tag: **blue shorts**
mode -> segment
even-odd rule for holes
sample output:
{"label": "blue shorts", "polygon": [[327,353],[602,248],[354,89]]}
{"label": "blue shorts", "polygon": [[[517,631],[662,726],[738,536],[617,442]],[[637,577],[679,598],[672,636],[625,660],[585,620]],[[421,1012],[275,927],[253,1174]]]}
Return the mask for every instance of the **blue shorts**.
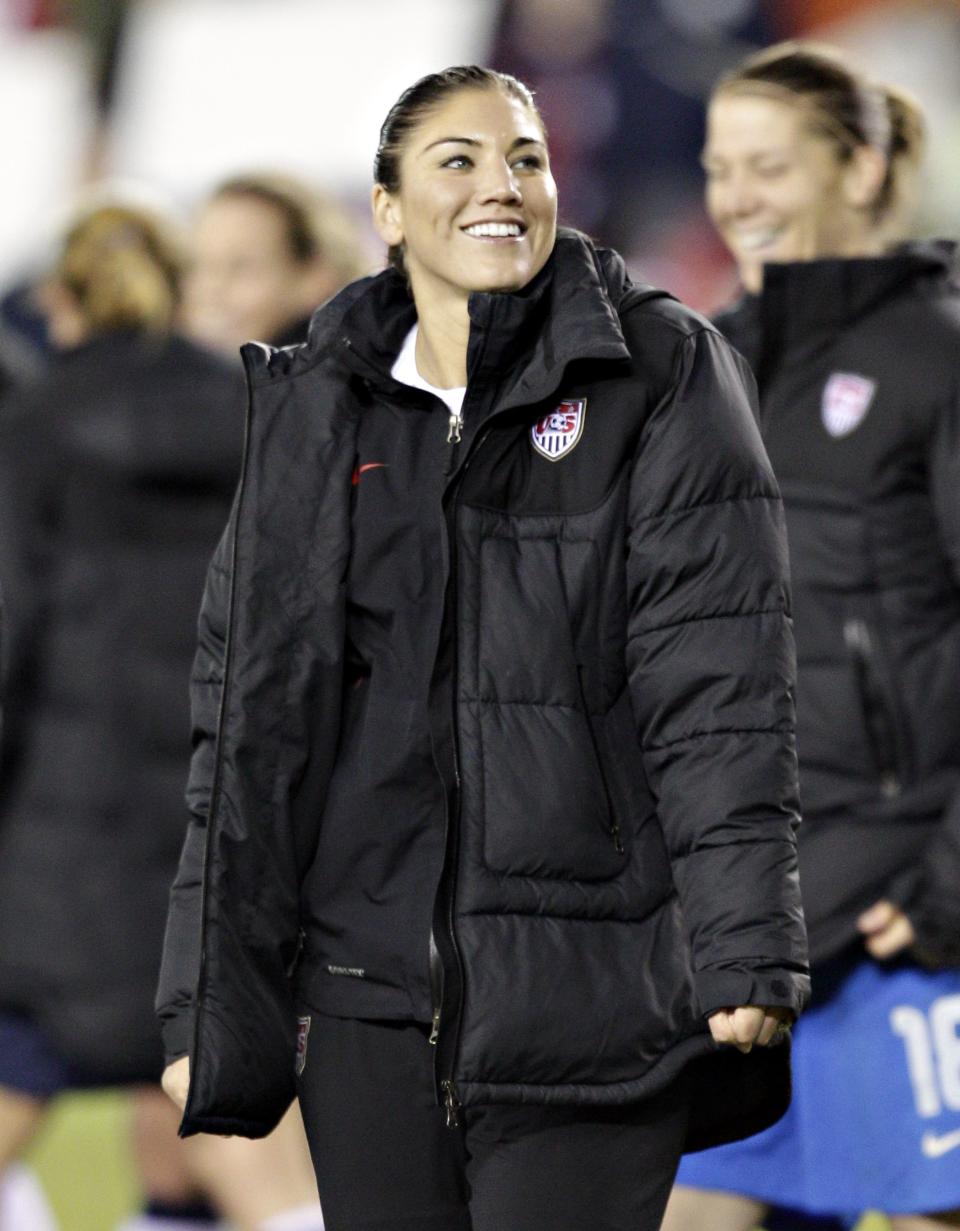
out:
{"label": "blue shorts", "polygon": [[81,1073],[56,1054],[38,1027],[28,1019],[6,1011],[0,1011],[0,1085],[33,1098],[45,1100],[66,1090],[90,1088],[99,1084],[95,1079]]}
{"label": "blue shorts", "polygon": [[869,1208],[892,1214],[923,1214],[960,1208],[960,971],[926,972],[905,963],[886,967],[867,960],[852,969],[831,998],[805,1013],[794,1030],[793,1065],[794,1097],[786,1116],[770,1129],[747,1140],[684,1157],[676,1181],[686,1186],[746,1194],[768,1204],[819,1214],[854,1216]]}

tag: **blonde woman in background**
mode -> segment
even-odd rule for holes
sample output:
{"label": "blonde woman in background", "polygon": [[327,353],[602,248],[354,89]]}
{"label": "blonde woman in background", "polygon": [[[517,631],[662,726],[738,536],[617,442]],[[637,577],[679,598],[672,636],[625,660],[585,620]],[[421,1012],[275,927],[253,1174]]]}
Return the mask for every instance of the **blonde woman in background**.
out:
{"label": "blonde woman in background", "polygon": [[183,786],[189,723],[186,696],[196,608],[208,559],[226,518],[239,468],[242,428],[239,378],[229,366],[175,334],[183,265],[182,249],[161,218],[123,205],[100,205],[71,226],[46,292],[50,330],[59,354],[47,373],[5,404],[0,444],[0,578],[5,597],[3,791],[0,801],[0,1169],[13,1160],[34,1136],[53,1097],[66,1090],[119,1085],[134,1090],[134,1146],[149,1207],[129,1228],[209,1226],[210,1216],[189,1208],[203,1195],[244,1231],[278,1226],[315,1231],[323,1225],[301,1126],[290,1118],[268,1142],[177,1141],[176,1124],[156,1086],[164,1060],[151,1005],[168,893],[184,828]]}
{"label": "blonde woman in background", "polygon": [[373,270],[374,261],[364,245],[358,228],[343,206],[294,178],[277,174],[251,173],[226,180],[215,189],[199,211],[192,238],[192,260],[185,287],[185,322],[189,334],[214,349],[235,355],[242,343],[255,340],[282,347],[305,340],[311,312],[347,283]]}
{"label": "blonde woman in background", "polygon": [[758,54],[721,81],[710,104],[705,159],[708,211],[736,259],[746,294],[716,322],[751,363],[759,381],[761,432],[784,498],[790,550],[798,660],[797,708],[801,795],[800,876],[813,965],[814,1004],[795,1030],[793,1103],[785,1119],[761,1136],[684,1160],[664,1224],[666,1231],[750,1231],[773,1204],[802,1212],[783,1225],[796,1229],[802,1216],[830,1216],[850,1226],[867,1207],[888,1212],[896,1231],[931,1231],[960,1226],[960,486],[960,309],[951,244],[891,244],[902,237],[923,144],[923,116],[902,92],[870,81],[829,49],[788,43]]}

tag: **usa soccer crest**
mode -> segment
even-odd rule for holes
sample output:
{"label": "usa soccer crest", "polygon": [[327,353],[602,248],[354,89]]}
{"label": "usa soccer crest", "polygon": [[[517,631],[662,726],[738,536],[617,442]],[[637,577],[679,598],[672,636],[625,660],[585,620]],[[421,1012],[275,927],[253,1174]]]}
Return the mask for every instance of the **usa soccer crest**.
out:
{"label": "usa soccer crest", "polygon": [[531,438],[534,449],[550,461],[556,461],[570,452],[577,444],[582,437],[587,399],[563,400],[557,408],[539,420],[531,429]]}
{"label": "usa soccer crest", "polygon": [[870,408],[876,389],[876,384],[873,380],[859,375],[847,373],[833,373],[827,381],[822,395],[821,415],[824,426],[831,436],[839,438],[849,435],[860,425]]}

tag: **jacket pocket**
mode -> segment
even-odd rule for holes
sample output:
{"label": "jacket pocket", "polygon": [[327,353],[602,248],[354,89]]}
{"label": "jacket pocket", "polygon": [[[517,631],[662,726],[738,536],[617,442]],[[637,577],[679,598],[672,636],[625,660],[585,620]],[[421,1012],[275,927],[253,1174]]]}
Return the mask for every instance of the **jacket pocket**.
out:
{"label": "jacket pocket", "polygon": [[875,761],[882,795],[893,798],[901,793],[903,772],[897,737],[896,720],[888,701],[879,663],[875,639],[867,622],[860,618],[851,618],[845,621],[843,630],[844,642],[852,662],[862,713],[865,734]]}
{"label": "jacket pocket", "polygon": [[593,717],[589,708],[584,680],[584,667],[578,664],[577,673],[580,699],[596,769],[598,779],[600,783],[606,810],[606,830],[617,854],[624,854],[623,838],[610,782],[604,762],[604,757]]}
{"label": "jacket pocket", "polygon": [[[615,847],[609,823],[610,808],[591,739],[587,717],[579,703],[567,705],[504,705],[483,703],[478,712],[480,787],[483,862],[489,870],[504,875],[583,881],[605,880],[621,874],[628,858]],[[464,781],[469,785],[470,759],[463,761]]]}

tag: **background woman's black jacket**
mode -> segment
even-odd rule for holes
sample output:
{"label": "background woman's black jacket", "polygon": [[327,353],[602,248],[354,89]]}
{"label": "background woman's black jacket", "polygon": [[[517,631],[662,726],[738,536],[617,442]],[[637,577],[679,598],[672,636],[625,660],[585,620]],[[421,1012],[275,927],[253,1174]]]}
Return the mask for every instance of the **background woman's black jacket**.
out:
{"label": "background woman's black jacket", "polygon": [[[813,961],[828,958],[854,939],[856,914],[883,896],[906,907],[930,961],[960,963],[960,295],[950,276],[952,252],[948,245],[911,246],[884,258],[776,265],[766,268],[764,289],[716,321],[751,363],[759,380],[762,435],[783,493],[789,532],[798,659],[798,732],[804,824],[800,840],[803,895]],[[844,395],[856,426],[840,435]],[[856,377],[852,384],[829,383],[836,375]]]}
{"label": "background woman's black jacket", "polygon": [[[392,271],[352,286],[317,315],[308,345],[293,353],[246,348],[252,407],[245,469],[235,516],[209,576],[194,681],[196,749],[189,795],[195,818],[173,895],[159,1006],[171,1055],[190,1047],[193,1073],[184,1129],[258,1134],[269,1130],[293,1092],[294,1007],[287,972],[304,931],[296,994],[313,1011],[431,1020],[428,941],[432,925],[443,968],[436,1075],[460,1101],[611,1103],[641,1098],[668,1083],[691,1058],[708,1057],[690,1139],[699,1145],[755,1129],[784,1109],[787,1051],[718,1054],[702,1016],[720,1006],[751,1002],[801,1007],[808,990],[795,867],[796,798],[790,630],[781,508],[750,410],[745,366],[712,328],[662,293],[630,286],[620,259],[567,232],[541,275],[519,295],[473,295],[463,440],[446,444],[447,412],[437,399],[396,383],[389,368],[415,316],[404,281]],[[582,414],[579,443],[554,461],[533,449],[532,428],[563,400]],[[196,1018],[192,1020],[203,879],[203,943]]]}
{"label": "background woman's black jacket", "polygon": [[189,747],[187,684],[195,643],[195,619],[206,567],[221,532],[239,470],[242,439],[242,385],[239,374],[181,340],[153,341],[128,334],[99,339],[57,360],[48,374],[8,403],[0,431],[0,578],[7,608],[3,788],[0,800],[0,1005],[35,1019],[60,1054],[100,1081],[157,1078],[163,1057],[151,1008],[168,894],[185,828],[181,783]]}

